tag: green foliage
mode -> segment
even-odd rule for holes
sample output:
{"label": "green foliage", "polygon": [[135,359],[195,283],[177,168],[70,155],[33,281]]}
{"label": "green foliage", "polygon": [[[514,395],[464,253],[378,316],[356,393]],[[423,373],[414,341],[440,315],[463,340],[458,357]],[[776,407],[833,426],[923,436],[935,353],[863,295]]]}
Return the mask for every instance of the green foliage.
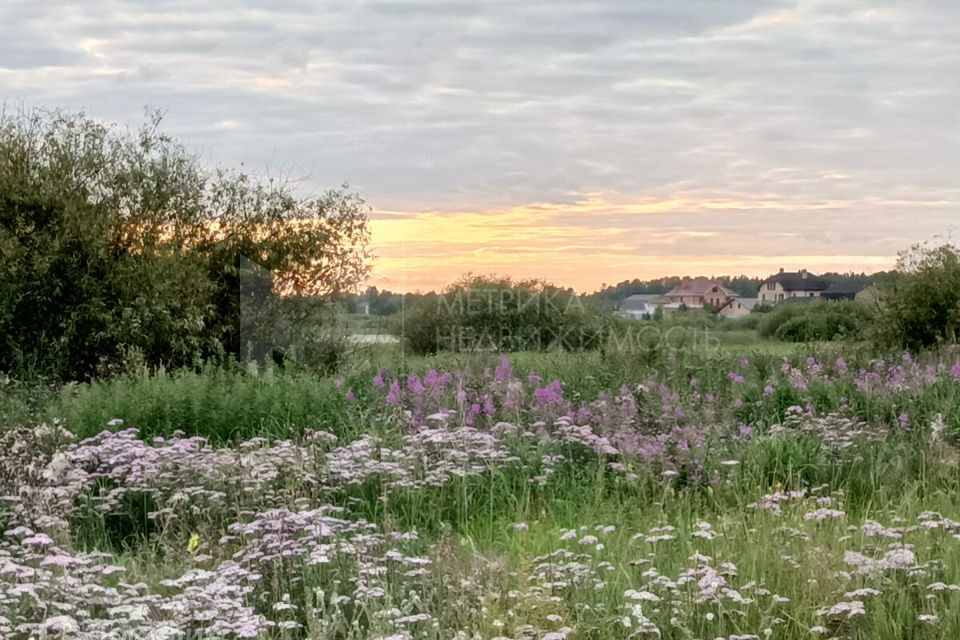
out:
{"label": "green foliage", "polygon": [[123,419],[122,428],[137,427],[146,438],[180,430],[190,435],[202,435],[221,445],[256,436],[282,437],[310,428],[342,431],[347,423],[348,404],[331,380],[320,378],[308,372],[287,373],[271,368],[259,373],[255,367],[245,369],[207,366],[200,371],[181,370],[174,372],[163,370],[124,374],[111,380],[69,385],[63,389],[56,412],[63,417],[68,428],[81,437],[88,437],[106,429],[110,420]]}
{"label": "green foliage", "polygon": [[871,336],[881,345],[901,347],[916,350],[941,344],[955,344],[960,338],[960,248],[950,244],[936,246],[918,245],[901,255],[898,265],[899,276],[880,288],[875,303],[877,312]]}
{"label": "green foliage", "polygon": [[112,373],[137,363],[196,366],[203,358],[222,356],[226,350],[237,352],[244,336],[239,299],[244,293],[241,259],[268,270],[267,291],[299,291],[313,295],[336,293],[355,284],[365,274],[366,215],[360,198],[334,190],[312,200],[296,200],[282,183],[256,181],[245,174],[206,170],[177,143],[159,131],[156,116],[137,132],[124,131],[80,115],[35,112],[0,116],[0,285],[0,367],[18,377],[36,375],[67,381]]}
{"label": "green foliage", "polygon": [[864,306],[853,302],[816,301],[800,304],[780,304],[772,311],[762,316],[758,326],[761,336],[792,342],[830,341],[858,337],[862,332],[867,316]]}
{"label": "green foliage", "polygon": [[536,351],[555,349],[576,351],[601,347],[606,328],[614,321],[609,315],[581,300],[572,290],[564,289],[539,281],[515,281],[511,279],[468,275],[438,294],[430,294],[408,305],[393,327],[393,331],[416,353],[435,353],[441,350],[462,351]]}

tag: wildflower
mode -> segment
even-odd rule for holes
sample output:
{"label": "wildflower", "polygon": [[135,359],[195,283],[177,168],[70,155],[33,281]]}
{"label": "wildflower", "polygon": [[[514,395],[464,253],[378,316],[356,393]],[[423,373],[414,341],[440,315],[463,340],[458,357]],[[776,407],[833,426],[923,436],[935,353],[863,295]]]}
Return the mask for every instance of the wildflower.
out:
{"label": "wildflower", "polygon": [[396,381],[392,381],[390,385],[389,391],[386,400],[387,404],[391,406],[395,406],[399,405],[400,401],[400,389],[399,385]]}
{"label": "wildflower", "polygon": [[559,404],[563,401],[563,393],[561,384],[559,380],[555,379],[551,383],[544,387],[534,390],[534,397],[538,404],[544,407]]}
{"label": "wildflower", "polygon": [[501,355],[495,371],[495,381],[502,383],[513,379],[514,377],[512,366],[509,358],[505,355]]}
{"label": "wildflower", "polygon": [[942,414],[937,413],[930,425],[931,441],[935,443],[942,441],[944,432],[946,429],[946,424]]}
{"label": "wildflower", "polygon": [[200,537],[198,533],[194,533],[190,536],[187,548],[188,553],[193,554],[196,552],[199,547],[200,543]]}
{"label": "wildflower", "polygon": [[418,397],[422,396],[425,390],[424,386],[419,377],[414,373],[409,373],[407,380],[407,389],[412,393],[414,397]]}
{"label": "wildflower", "polygon": [[836,363],[836,368],[837,372],[841,377],[847,374],[848,368],[845,360],[842,356],[837,358]]}
{"label": "wildflower", "polygon": [[637,601],[658,602],[662,599],[654,594],[644,590],[640,591],[630,590],[624,591],[624,596],[632,600]]}
{"label": "wildflower", "polygon": [[834,618],[845,618],[849,619],[859,616],[865,615],[864,602],[857,600],[845,601],[839,602],[829,607],[818,609],[816,613],[820,616]]}

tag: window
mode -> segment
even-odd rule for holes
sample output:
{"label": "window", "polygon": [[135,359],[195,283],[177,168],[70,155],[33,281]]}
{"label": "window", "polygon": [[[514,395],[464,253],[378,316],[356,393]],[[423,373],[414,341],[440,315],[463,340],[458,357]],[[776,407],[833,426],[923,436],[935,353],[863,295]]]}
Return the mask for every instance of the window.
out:
{"label": "window", "polygon": [[775,284],[773,281],[769,281],[767,284],[767,289],[770,290],[774,290],[775,288]]}

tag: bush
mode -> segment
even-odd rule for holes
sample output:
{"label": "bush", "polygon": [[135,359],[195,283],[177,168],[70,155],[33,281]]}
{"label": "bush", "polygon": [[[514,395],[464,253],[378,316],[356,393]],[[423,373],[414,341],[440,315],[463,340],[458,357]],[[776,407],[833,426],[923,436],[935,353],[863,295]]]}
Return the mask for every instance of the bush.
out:
{"label": "bush", "polygon": [[557,349],[576,351],[601,347],[611,316],[583,301],[572,290],[562,289],[540,281],[514,281],[508,278],[466,276],[439,294],[431,294],[409,304],[393,325],[392,332],[405,341],[412,351],[423,354],[450,351],[539,351]]}
{"label": "bush", "polygon": [[879,289],[876,299],[876,316],[871,337],[882,346],[893,346],[917,350],[942,344],[955,344],[960,338],[960,248],[949,244],[939,246],[917,245],[899,257],[897,277]]}
{"label": "bush", "polygon": [[762,336],[788,342],[828,341],[855,338],[861,335],[867,315],[864,306],[855,302],[841,301],[816,301],[802,304],[781,304],[770,312],[763,315],[759,323],[759,331]]}
{"label": "bush", "polygon": [[258,329],[259,318],[248,309],[251,296],[269,316],[274,291],[302,291],[311,295],[333,294],[355,284],[365,273],[363,248],[367,238],[365,209],[359,197],[335,190],[309,201],[295,199],[283,184],[256,181],[243,174],[206,170],[176,142],[159,132],[156,117],[133,134],[79,115],[40,112],[0,117],[0,341],[0,369],[19,377],[35,375],[71,381],[117,372],[131,363],[195,366],[206,358],[240,353]]}

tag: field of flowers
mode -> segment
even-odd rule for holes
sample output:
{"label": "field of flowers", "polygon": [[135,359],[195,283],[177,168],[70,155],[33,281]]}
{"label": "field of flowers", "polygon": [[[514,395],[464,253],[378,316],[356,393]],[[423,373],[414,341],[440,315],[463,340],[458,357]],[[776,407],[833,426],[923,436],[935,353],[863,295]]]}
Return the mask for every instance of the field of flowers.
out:
{"label": "field of flowers", "polygon": [[[883,640],[960,638],[960,441],[960,350],[947,350],[916,357],[827,352],[785,358],[769,355],[696,357],[673,353],[629,379],[606,385],[602,370],[571,379],[523,371],[506,355],[483,366],[372,371],[327,381],[336,399],[300,428],[238,439],[160,428],[147,414],[111,416],[95,436],[68,420],[7,431],[0,442],[0,635],[5,639],[343,638],[559,639],[657,638],[713,640],[832,638]],[[224,398],[244,420],[244,396]]]}

